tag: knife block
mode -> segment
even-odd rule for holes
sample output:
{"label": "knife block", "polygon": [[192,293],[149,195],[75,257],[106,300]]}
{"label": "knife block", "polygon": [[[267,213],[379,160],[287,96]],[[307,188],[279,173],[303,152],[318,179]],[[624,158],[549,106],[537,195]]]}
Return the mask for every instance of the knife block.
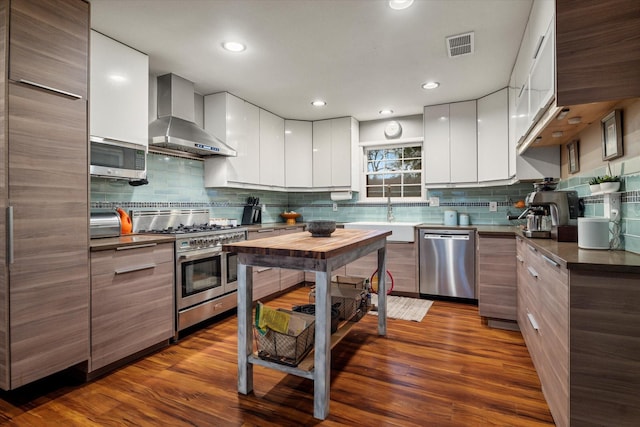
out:
{"label": "knife block", "polygon": [[261,224],[261,207],[254,205],[245,205],[242,218],[241,225]]}

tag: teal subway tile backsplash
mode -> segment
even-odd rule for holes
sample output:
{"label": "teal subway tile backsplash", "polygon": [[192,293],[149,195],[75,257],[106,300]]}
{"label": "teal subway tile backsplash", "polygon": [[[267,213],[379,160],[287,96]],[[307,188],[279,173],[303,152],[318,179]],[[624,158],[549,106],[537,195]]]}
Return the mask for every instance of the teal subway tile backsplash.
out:
{"label": "teal subway tile backsplash", "polygon": [[[126,182],[100,178],[91,178],[91,208],[112,208],[120,206],[126,209],[152,209],[209,208],[212,217],[241,219],[244,206],[248,197],[260,197],[260,203],[265,205],[262,222],[283,222],[280,213],[286,210],[294,210],[302,214],[301,222],[316,219],[331,219],[341,222],[364,221],[386,221],[387,213],[386,203],[358,202],[358,193],[354,192],[351,200],[336,202],[338,211],[333,211],[333,203],[329,192],[292,192],[204,187],[204,165],[202,161],[149,153],[148,158],[148,185],[133,187]],[[518,215],[524,210],[513,207],[515,202],[524,199],[533,189],[532,183],[521,183],[508,186],[444,189],[428,189],[427,197],[438,197],[440,206],[430,206],[427,201],[392,204],[395,221],[443,224],[444,210],[455,210],[459,213],[469,213],[471,225],[492,224],[508,225],[516,222],[507,220],[507,215]],[[611,166],[613,174],[623,174],[621,212],[622,240],[626,250],[640,253],[640,156]],[[576,190],[585,203],[585,216],[604,216],[603,196],[591,196],[588,185],[590,177],[607,174],[607,167],[603,166],[559,182],[558,189]],[[498,203],[497,212],[489,212],[489,204],[492,200]]]}

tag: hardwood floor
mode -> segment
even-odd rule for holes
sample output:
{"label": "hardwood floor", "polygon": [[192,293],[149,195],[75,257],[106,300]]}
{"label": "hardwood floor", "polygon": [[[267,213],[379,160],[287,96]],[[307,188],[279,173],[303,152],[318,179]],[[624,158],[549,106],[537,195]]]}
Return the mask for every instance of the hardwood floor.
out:
{"label": "hardwood floor", "polygon": [[[313,381],[254,366],[254,393],[246,397],[237,393],[236,316],[232,315],[186,336],[177,343],[91,382],[79,384],[65,375],[57,375],[14,392],[0,394],[0,424],[18,426],[297,426],[305,425],[446,426],[550,426],[553,422],[541,391],[539,381],[520,333],[491,329],[483,325],[476,306],[436,301],[421,323],[389,319],[387,338],[377,336],[377,317],[366,315],[332,352],[332,370],[330,415],[324,422],[313,418]],[[268,306],[290,308],[292,304],[307,303],[308,288],[299,288],[268,302]]]}

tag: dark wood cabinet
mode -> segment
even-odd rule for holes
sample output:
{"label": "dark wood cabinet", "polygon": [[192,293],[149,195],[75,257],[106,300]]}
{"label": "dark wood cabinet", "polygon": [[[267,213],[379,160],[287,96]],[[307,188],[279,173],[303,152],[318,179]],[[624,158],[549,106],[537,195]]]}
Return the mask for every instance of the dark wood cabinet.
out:
{"label": "dark wood cabinet", "polygon": [[167,344],[174,333],[174,243],[150,243],[138,245],[118,247],[114,249],[91,252],[91,360],[89,372],[93,372],[158,344]]}
{"label": "dark wood cabinet", "polygon": [[89,4],[80,0],[49,0],[45,1],[29,0],[11,0],[10,20],[9,79],[16,81],[24,81],[57,91],[69,93],[87,99],[88,85],[89,33]]}
{"label": "dark wood cabinet", "polygon": [[640,2],[636,0],[556,0],[556,45],[557,105],[565,106],[631,98],[640,96]]}
{"label": "dark wood cabinet", "polygon": [[516,306],[517,294],[516,286],[517,282],[516,271],[516,244],[514,236],[490,236],[478,235],[478,244],[477,272],[478,284],[478,299],[479,315],[491,319],[499,319],[513,321],[517,320]]}
{"label": "dark wood cabinet", "polygon": [[[3,159],[0,177],[0,197],[2,208],[0,236],[4,242],[0,264],[0,388],[13,389],[87,360],[89,355],[89,301],[88,202],[87,68],[89,24],[89,5],[81,0],[59,0],[48,2],[17,0],[0,2],[0,78],[3,83],[0,89],[0,144]],[[42,90],[19,80],[27,80],[56,90]],[[73,32],[82,40],[73,43],[64,37]],[[55,64],[43,59],[55,55]],[[55,47],[68,42],[72,47]],[[60,92],[72,92],[80,97],[68,95]],[[3,62],[9,50],[9,63]],[[59,84],[68,79],[72,84]]]}

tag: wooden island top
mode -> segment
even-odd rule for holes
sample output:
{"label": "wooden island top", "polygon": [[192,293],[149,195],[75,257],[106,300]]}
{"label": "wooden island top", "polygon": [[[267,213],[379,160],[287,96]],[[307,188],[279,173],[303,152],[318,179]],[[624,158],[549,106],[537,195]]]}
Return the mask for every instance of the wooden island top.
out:
{"label": "wooden island top", "polygon": [[314,237],[307,231],[254,240],[249,240],[223,245],[223,250],[231,252],[258,255],[267,255],[321,259],[328,259],[367,245],[372,242],[390,235],[392,231],[372,230],[342,229],[338,228],[328,237]]}
{"label": "wooden island top", "polygon": [[[378,271],[385,271],[386,239],[392,231],[348,229],[337,229],[328,237],[312,237],[310,232],[301,232],[247,241],[236,242],[223,245],[223,250],[238,255],[238,392],[245,395],[253,391],[253,365],[256,364],[314,380],[314,418],[325,419],[329,413],[330,389],[331,353],[332,338],[330,325],[331,307],[331,277],[334,270],[372,252],[378,251]],[[313,364],[300,363],[296,368],[261,359],[254,355],[252,338],[253,266],[260,267],[270,267],[314,271],[316,276],[315,293],[315,331],[313,356]],[[378,335],[386,336],[386,292],[385,275],[380,275],[378,286]]]}

